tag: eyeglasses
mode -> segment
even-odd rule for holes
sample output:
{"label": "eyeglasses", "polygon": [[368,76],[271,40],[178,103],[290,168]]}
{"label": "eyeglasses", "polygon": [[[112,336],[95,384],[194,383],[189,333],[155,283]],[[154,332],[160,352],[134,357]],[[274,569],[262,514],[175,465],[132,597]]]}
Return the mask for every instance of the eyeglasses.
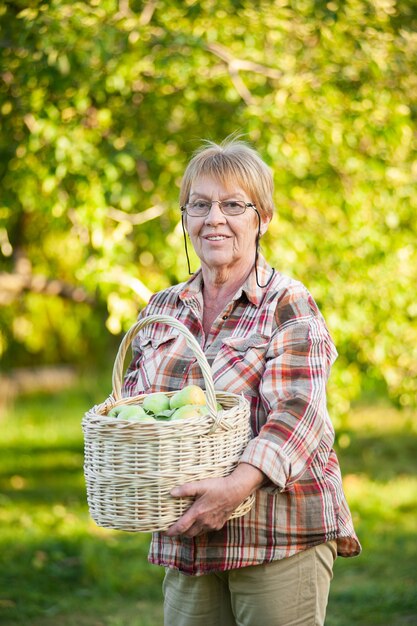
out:
{"label": "eyeglasses", "polygon": [[247,208],[253,208],[256,212],[256,206],[252,203],[246,203],[242,201],[231,200],[221,201],[215,200],[211,201],[201,200],[197,200],[180,207],[181,211],[185,211],[189,216],[198,217],[204,217],[208,215],[211,209],[213,202],[217,202],[222,213],[227,216],[234,216],[242,214],[246,211]]}

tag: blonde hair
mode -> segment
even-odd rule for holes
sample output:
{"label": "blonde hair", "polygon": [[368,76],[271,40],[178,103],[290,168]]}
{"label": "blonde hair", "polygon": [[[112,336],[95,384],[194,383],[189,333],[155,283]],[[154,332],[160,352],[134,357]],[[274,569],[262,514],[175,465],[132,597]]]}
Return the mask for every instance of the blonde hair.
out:
{"label": "blonde hair", "polygon": [[273,193],[274,189],[272,174],[270,169],[260,156],[257,151],[245,142],[232,135],[219,144],[208,140],[204,141],[202,146],[195,152],[187,167],[183,176],[180,191],[180,205],[184,206],[188,202],[191,188],[193,183],[197,178],[206,176],[214,178],[226,185],[231,182],[238,184],[249,196],[251,201],[256,205],[262,220],[271,219],[274,211]]}

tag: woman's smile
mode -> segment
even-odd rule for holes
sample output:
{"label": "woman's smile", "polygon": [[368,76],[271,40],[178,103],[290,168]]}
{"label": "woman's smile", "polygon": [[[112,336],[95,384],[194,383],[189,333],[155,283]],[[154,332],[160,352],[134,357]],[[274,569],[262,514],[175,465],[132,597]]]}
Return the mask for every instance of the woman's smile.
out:
{"label": "woman's smile", "polygon": [[205,235],[202,235],[202,238],[208,241],[212,242],[219,241],[223,241],[230,238],[229,236],[221,234],[209,234]]}

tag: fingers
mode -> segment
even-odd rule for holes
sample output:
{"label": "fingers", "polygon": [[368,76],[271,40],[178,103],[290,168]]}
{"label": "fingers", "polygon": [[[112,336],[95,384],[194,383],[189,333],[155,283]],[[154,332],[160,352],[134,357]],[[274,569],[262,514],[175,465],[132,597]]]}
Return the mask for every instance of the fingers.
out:
{"label": "fingers", "polygon": [[190,482],[179,486],[174,487],[169,494],[174,497],[195,497],[201,493],[201,486],[199,489],[198,483],[194,482]]}
{"label": "fingers", "polygon": [[[191,536],[195,536],[195,534],[190,535],[188,534],[191,530],[196,524],[192,510],[191,512],[192,506],[188,511],[173,524],[165,533],[168,537],[179,535]],[[201,529],[194,528],[195,532],[196,530],[196,535]]]}
{"label": "fingers", "polygon": [[172,537],[180,535],[187,537],[192,538],[205,533],[210,529],[205,529],[203,525],[199,522],[195,522],[188,525],[183,522],[181,517],[180,520],[170,527],[165,533],[168,537]]}
{"label": "fingers", "polygon": [[207,527],[198,522],[197,522],[192,525],[184,535],[190,538],[191,538],[202,535],[214,529]]}
{"label": "fingers", "polygon": [[[192,505],[188,511],[173,524],[165,533],[168,536],[183,535],[192,537],[202,532],[201,524],[197,523],[196,520],[197,513],[195,505]],[[202,487],[201,482],[191,482],[180,485],[173,488],[170,493],[172,497],[198,497],[202,492]]]}
{"label": "fingers", "polygon": [[194,537],[205,532],[222,528],[227,519],[227,515],[232,509],[228,505],[224,498],[224,488],[223,479],[209,479],[187,483],[176,487],[171,490],[172,497],[194,497],[195,501],[179,520],[178,520],[164,533],[168,536],[183,535],[189,537]]}
{"label": "fingers", "polygon": [[226,512],[222,511],[201,510],[200,506],[196,503],[190,507],[186,513],[170,527],[164,532],[168,537],[179,535],[183,535],[189,537],[193,537],[210,531],[222,529],[227,520],[227,516]]}

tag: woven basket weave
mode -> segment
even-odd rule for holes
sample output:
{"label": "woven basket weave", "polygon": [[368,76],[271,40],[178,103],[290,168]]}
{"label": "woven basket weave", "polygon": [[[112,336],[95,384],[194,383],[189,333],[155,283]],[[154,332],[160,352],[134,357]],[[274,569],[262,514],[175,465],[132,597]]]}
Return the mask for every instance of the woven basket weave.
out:
{"label": "woven basket weave", "polygon": [[[94,407],[84,415],[82,422],[84,437],[84,471],[90,515],[99,526],[118,530],[142,532],[165,530],[177,520],[191,505],[193,497],[173,498],[169,493],[174,486],[200,479],[226,476],[232,472],[251,437],[248,402],[241,396],[225,392],[215,392],[210,367],[199,345],[185,326],[173,317],[153,315],[144,318],[132,326],[120,344],[113,370],[113,393],[105,402]],[[153,323],[161,323],[176,328],[185,338],[187,346],[193,351],[204,377],[208,415],[175,421],[131,422],[106,416],[112,407],[122,404],[141,404],[146,394],[122,399],[123,366],[128,347],[138,331]],[[235,510],[231,518],[243,516],[252,508],[254,498],[253,494]],[[217,401],[224,408],[217,411]],[[168,397],[177,392],[166,392]]]}

